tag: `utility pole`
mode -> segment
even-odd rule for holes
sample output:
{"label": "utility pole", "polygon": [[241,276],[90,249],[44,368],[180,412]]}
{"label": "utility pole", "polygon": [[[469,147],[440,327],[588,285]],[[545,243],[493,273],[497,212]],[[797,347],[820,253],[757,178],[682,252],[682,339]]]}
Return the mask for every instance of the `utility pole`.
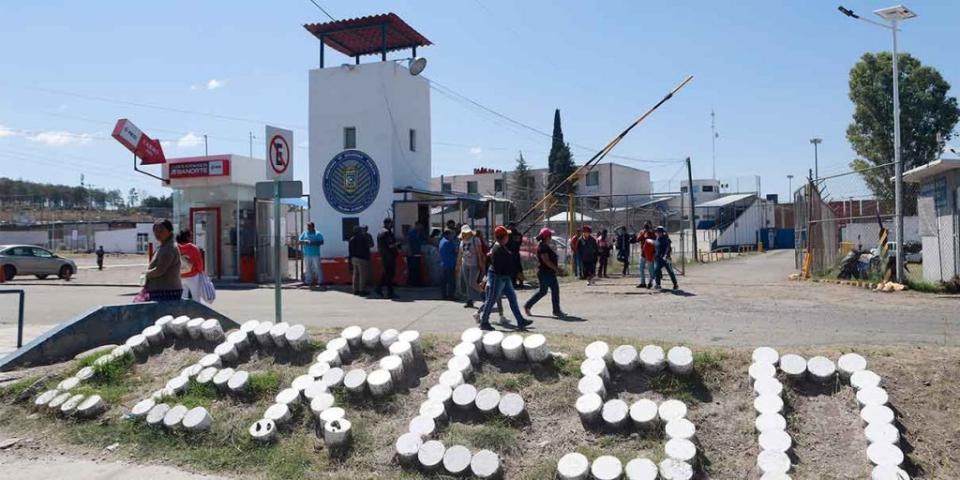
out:
{"label": "utility pole", "polygon": [[253,158],[253,142],[254,138],[255,138],[251,130],[251,132],[248,132],[249,136],[249,154],[250,158]]}
{"label": "utility pole", "polygon": [[[711,109],[711,129],[712,133],[711,137],[712,147],[712,179],[716,180],[716,156],[715,141],[718,136],[716,132],[715,125],[715,112]],[[691,189],[692,187],[692,181],[691,183]]]}
{"label": "utility pole", "polygon": [[814,175],[814,179],[817,180],[819,179],[818,166],[818,145],[822,143],[822,139],[818,138],[812,138],[809,143],[813,144],[815,152]]}
{"label": "utility pole", "polygon": [[788,195],[792,196],[793,195],[792,188],[792,180],[794,177],[794,175],[790,174],[787,175],[788,183]]}
{"label": "utility pole", "polygon": [[690,157],[686,157],[686,164],[688,176],[688,185],[689,183],[688,193],[690,201],[690,215],[689,213],[690,222],[692,246],[694,261],[698,261],[699,257],[698,252],[696,227],[695,210],[693,187],[692,169]]}
{"label": "utility pole", "polygon": [[208,141],[207,134],[203,134],[204,142],[205,156],[209,156],[208,151]]}

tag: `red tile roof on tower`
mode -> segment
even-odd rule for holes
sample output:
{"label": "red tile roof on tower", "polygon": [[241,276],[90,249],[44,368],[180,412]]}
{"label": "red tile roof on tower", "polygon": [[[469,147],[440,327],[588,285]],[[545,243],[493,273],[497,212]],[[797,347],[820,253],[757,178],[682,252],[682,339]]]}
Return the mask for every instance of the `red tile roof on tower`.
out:
{"label": "red tile roof on tower", "polygon": [[406,23],[398,16],[392,12],[387,14],[383,14],[323,23],[305,24],[304,28],[323,41],[327,45],[344,54],[353,57],[362,55],[382,53],[384,44],[383,33],[385,26],[386,38],[386,51],[392,51],[424,46],[433,45],[430,41]]}

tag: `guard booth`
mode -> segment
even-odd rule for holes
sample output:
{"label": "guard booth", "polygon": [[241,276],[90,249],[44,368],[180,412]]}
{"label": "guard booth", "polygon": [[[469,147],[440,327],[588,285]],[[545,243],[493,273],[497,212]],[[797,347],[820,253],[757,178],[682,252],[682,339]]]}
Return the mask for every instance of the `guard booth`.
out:
{"label": "guard booth", "polygon": [[[255,189],[256,182],[265,181],[264,160],[235,155],[213,155],[169,159],[163,167],[163,177],[169,179],[167,186],[173,189],[173,222],[176,230],[187,228],[194,233],[194,242],[203,252],[206,272],[213,280],[255,282],[264,280],[259,271],[272,272],[271,256],[272,248],[272,209],[258,206]],[[285,261],[280,269],[284,276],[288,274]],[[267,257],[266,266],[258,257]]]}

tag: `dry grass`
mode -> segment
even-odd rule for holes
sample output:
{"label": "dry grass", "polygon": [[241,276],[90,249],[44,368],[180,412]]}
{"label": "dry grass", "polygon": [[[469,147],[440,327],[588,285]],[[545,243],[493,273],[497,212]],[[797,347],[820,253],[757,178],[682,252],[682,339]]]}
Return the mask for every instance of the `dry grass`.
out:
{"label": "dry grass", "polygon": [[[0,391],[0,429],[5,435],[44,438],[49,449],[97,452],[113,442],[121,443],[115,455],[142,462],[159,462],[196,470],[257,478],[419,478],[419,473],[401,470],[392,459],[393,445],[444,368],[456,340],[455,336],[424,336],[425,362],[417,371],[418,378],[392,399],[376,401],[338,393],[338,402],[345,407],[355,429],[352,447],[344,452],[330,452],[316,436],[309,412],[300,411],[273,446],[254,445],[246,434],[247,427],[261,415],[277,391],[306,370],[311,355],[292,358],[255,357],[247,359],[241,367],[251,372],[252,395],[241,399],[223,396],[211,389],[193,384],[177,402],[208,407],[216,422],[208,433],[190,435],[149,428],[121,418],[137,400],[145,397],[204,353],[200,350],[168,349],[144,364],[131,365],[109,381],[82,387],[110,391],[111,407],[99,420],[83,422],[29,414],[26,405],[10,405],[10,399],[29,379]],[[577,450],[591,458],[608,453],[627,461],[638,456],[661,460],[663,439],[661,432],[613,434],[584,431],[573,409],[583,346],[596,339],[566,335],[549,337],[551,349],[568,355],[545,365],[521,365],[485,360],[473,383],[523,395],[530,419],[515,425],[498,419],[460,418],[441,429],[437,437],[448,444],[462,444],[474,450],[486,447],[501,454],[508,478],[552,479],[555,463],[563,454]],[[689,418],[697,425],[700,469],[704,478],[755,478],[753,466],[757,452],[751,391],[746,373],[750,359],[747,350],[694,347],[697,374],[683,379],[669,375],[615,374],[611,392],[629,403],[641,398],[679,398],[690,406]],[[916,478],[960,478],[960,465],[953,451],[960,442],[957,420],[960,377],[960,352],[954,349],[927,347],[866,347],[857,349],[883,377],[906,435],[910,470]],[[795,440],[796,467],[793,478],[864,478],[868,469],[864,441],[850,387],[838,385],[822,390],[803,385],[786,389],[789,429]],[[797,348],[801,355],[825,354],[832,359],[851,349],[841,347]],[[362,353],[349,367],[371,369],[382,354]],[[60,365],[61,376],[79,369],[78,361]],[[644,343],[606,337],[611,345]],[[330,338],[335,332],[316,332],[316,338]]]}

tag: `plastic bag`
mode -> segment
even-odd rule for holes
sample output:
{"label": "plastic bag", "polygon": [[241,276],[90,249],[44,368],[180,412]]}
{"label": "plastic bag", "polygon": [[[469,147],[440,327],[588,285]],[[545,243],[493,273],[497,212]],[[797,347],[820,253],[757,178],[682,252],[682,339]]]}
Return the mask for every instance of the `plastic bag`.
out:
{"label": "plastic bag", "polygon": [[205,273],[200,273],[200,286],[201,296],[203,300],[207,303],[213,303],[216,298],[216,291],[214,286],[211,280]]}
{"label": "plastic bag", "polygon": [[142,288],[133,298],[133,303],[141,303],[150,301],[149,294],[145,288]]}

